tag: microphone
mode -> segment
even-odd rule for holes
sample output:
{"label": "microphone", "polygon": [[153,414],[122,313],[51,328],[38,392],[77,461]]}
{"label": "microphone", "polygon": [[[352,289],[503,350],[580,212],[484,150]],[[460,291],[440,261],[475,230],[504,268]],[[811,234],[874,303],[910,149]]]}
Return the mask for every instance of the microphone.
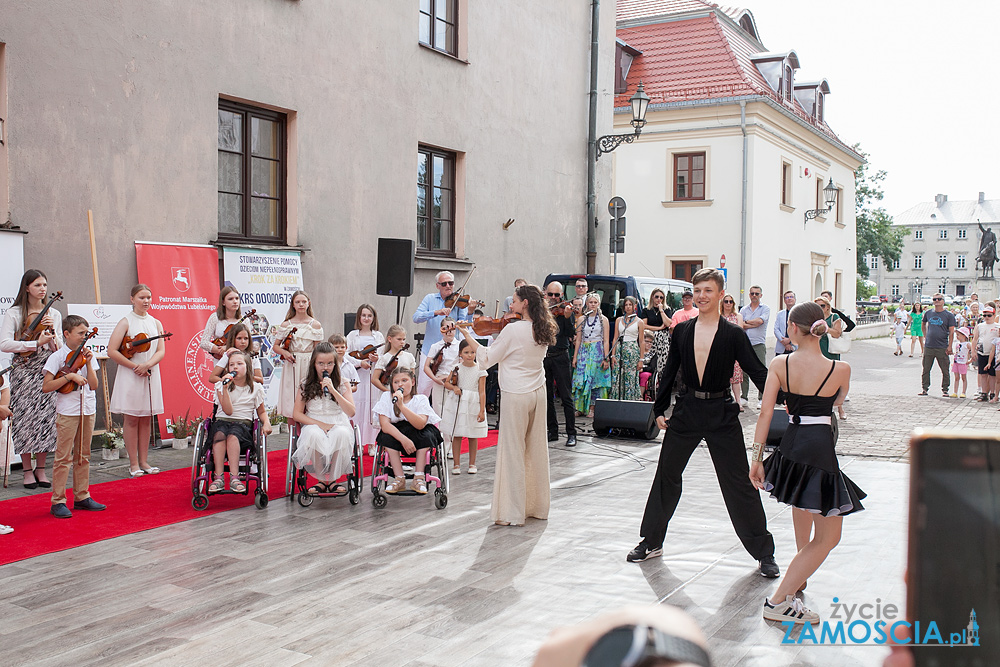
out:
{"label": "microphone", "polygon": [[234,378],[234,377],[231,373],[227,373],[222,379],[222,386],[224,387],[228,385]]}
{"label": "microphone", "polygon": [[[325,396],[329,396],[330,394],[328,387],[324,386],[323,388],[323,392]],[[322,378],[325,379],[329,378],[330,375],[328,371],[323,371],[322,374]]]}

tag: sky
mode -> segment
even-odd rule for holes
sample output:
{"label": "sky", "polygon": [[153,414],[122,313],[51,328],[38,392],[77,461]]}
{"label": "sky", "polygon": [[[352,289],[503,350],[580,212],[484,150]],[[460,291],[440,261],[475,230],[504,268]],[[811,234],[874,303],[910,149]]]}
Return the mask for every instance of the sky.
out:
{"label": "sky", "polygon": [[1000,19],[1000,1],[943,2],[880,0],[745,0],[719,3],[746,8],[753,14],[763,45],[770,51],[796,50],[801,67],[795,74],[796,81],[828,80],[832,92],[827,98],[826,121],[848,146],[859,141],[873,171],[886,170],[884,207],[893,216],[942,192],[952,201],[976,199],[982,190],[988,199],[1000,199],[1000,132],[997,120],[1000,113],[1000,43],[996,32]]}

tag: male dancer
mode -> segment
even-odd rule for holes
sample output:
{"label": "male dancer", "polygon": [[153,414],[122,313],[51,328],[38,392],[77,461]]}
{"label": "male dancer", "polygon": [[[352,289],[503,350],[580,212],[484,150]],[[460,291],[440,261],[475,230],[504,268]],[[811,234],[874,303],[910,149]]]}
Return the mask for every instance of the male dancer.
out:
{"label": "male dancer", "polygon": [[[720,303],[725,294],[723,274],[716,269],[702,269],[692,277],[694,300],[700,315],[676,326],[663,375],[654,406],[658,424],[666,433],[641,526],[642,541],[627,555],[627,561],[636,562],[661,555],[668,523],[680,499],[683,471],[694,450],[703,438],[707,443],[730,517],[737,534],[747,551],[758,561],[761,576],[776,578],[780,573],[774,558],[774,541],[766,526],[766,519],[759,494],[751,483],[738,407],[728,386],[735,360],[761,391],[764,386],[768,370],[759,360],[743,330],[720,317]],[[679,368],[686,388],[678,397],[668,426],[664,414],[670,405],[672,387]]]}

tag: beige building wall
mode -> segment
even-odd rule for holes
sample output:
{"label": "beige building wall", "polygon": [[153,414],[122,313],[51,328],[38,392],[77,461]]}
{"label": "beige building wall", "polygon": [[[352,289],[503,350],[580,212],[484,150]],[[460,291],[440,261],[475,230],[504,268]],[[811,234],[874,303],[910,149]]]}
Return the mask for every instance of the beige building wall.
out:
{"label": "beige building wall", "polygon": [[[46,270],[52,288],[65,290],[69,301],[86,302],[93,298],[86,210],[94,210],[104,301],[124,303],[136,278],[134,240],[209,244],[217,238],[217,113],[220,96],[288,112],[288,241],[302,246],[305,281],[318,315],[332,331],[341,329],[342,314],[372,300],[391,322],[396,300],[374,295],[376,238],[416,236],[416,168],[418,143],[454,150],[459,159],[457,252],[454,260],[419,260],[415,292],[404,317],[406,322],[442,267],[456,271],[460,283],[474,262],[478,268],[468,287],[473,296],[491,302],[506,296],[515,276],[538,282],[550,271],[585,269],[590,2],[460,2],[460,59],[418,45],[418,0],[368,2],[284,0],[142,1],[5,1],[0,29],[7,142],[1,155],[10,174],[0,186],[2,214],[27,231],[25,265]],[[609,3],[603,11],[599,109],[602,129],[610,126],[615,11]],[[599,201],[609,198],[610,162],[599,164]],[[506,232],[501,223],[516,219]]]}

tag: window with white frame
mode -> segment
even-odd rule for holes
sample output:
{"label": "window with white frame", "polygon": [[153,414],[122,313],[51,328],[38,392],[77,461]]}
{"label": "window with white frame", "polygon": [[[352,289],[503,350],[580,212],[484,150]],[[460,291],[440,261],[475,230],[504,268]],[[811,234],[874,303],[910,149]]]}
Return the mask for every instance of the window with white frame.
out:
{"label": "window with white frame", "polygon": [[891,287],[891,294],[892,296],[896,296],[900,295],[900,285],[898,284],[893,284]]}
{"label": "window with white frame", "polygon": [[942,294],[946,293],[946,283],[942,283],[938,285],[938,292]]}
{"label": "window with white frame", "polygon": [[946,240],[948,237],[948,230],[946,229],[943,229],[939,230],[939,239],[942,240]]}
{"label": "window with white frame", "polygon": [[914,255],[913,262],[913,269],[922,269],[922,255]]}
{"label": "window with white frame", "polygon": [[900,259],[898,258],[894,260],[893,261],[892,266],[892,270],[899,270],[900,268]]}
{"label": "window with white frame", "polygon": [[963,254],[959,254],[957,257],[957,261],[956,268],[959,269],[966,269],[967,255]]}
{"label": "window with white frame", "polygon": [[961,240],[963,240],[967,238],[967,230],[965,229],[959,229],[957,232],[957,238]]}
{"label": "window with white frame", "polygon": [[923,238],[923,230],[914,230],[913,235],[914,233],[914,239],[917,240],[922,240]]}
{"label": "window with white frame", "polygon": [[878,256],[870,256],[869,261],[869,268],[872,270],[878,270]]}
{"label": "window with white frame", "polygon": [[948,256],[945,254],[938,254],[938,269],[948,269]]}

